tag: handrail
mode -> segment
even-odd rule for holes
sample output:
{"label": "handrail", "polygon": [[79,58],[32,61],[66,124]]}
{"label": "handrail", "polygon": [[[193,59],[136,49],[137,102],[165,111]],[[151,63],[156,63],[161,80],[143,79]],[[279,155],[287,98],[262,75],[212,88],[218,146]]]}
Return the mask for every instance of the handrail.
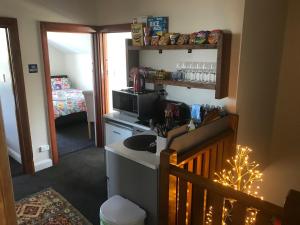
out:
{"label": "handrail", "polygon": [[271,203],[267,202],[244,193],[224,186],[220,184],[198,175],[192,173],[171,164],[169,168],[169,173],[186,181],[203,188],[207,189],[225,197],[231,198],[236,200],[246,206],[255,208],[264,212],[267,214],[276,216],[282,219],[283,215],[283,208]]}
{"label": "handrail", "polygon": [[194,157],[201,151],[204,149],[220,140],[224,139],[234,134],[234,132],[232,129],[228,129],[224,131],[219,133],[216,135],[199,144],[195,147],[192,148],[192,150],[183,152],[184,153],[179,153],[177,157],[177,164],[179,164],[183,163],[188,160]]}

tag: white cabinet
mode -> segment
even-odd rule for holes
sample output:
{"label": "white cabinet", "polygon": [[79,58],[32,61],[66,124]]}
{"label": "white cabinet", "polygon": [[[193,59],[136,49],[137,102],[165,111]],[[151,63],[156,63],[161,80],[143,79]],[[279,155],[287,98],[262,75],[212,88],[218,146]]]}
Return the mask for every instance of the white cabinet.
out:
{"label": "white cabinet", "polygon": [[111,123],[110,121],[105,123],[105,145],[107,145],[115,143],[120,142],[133,135],[133,131],[131,127],[128,127],[124,125],[112,122]]}

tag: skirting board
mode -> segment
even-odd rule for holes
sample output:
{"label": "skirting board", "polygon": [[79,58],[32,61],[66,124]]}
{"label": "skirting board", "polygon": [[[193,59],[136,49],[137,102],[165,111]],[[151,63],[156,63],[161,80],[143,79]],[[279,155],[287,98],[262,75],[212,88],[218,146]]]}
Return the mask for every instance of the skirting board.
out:
{"label": "skirting board", "polygon": [[22,164],[21,154],[8,147],[8,152],[11,157],[15,160],[21,164]]}
{"label": "skirting board", "polygon": [[34,163],[35,171],[35,172],[48,168],[53,166],[53,163],[51,159],[44,159],[46,160],[42,160]]}

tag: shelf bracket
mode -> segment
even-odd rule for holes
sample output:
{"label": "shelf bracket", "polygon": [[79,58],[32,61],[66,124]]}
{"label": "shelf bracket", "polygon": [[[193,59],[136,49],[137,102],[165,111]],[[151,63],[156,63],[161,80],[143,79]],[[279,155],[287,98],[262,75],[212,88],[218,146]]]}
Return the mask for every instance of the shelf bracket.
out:
{"label": "shelf bracket", "polygon": [[192,53],[192,49],[188,49],[188,53]]}
{"label": "shelf bracket", "polygon": [[162,54],[162,49],[159,49],[159,54]]}

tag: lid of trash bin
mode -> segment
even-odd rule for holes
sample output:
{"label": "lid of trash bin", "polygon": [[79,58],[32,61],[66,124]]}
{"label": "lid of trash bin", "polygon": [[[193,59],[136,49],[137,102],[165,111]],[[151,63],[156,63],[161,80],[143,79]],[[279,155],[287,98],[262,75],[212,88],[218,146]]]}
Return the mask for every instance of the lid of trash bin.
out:
{"label": "lid of trash bin", "polygon": [[104,202],[100,208],[100,212],[101,218],[103,218],[106,222],[110,222],[117,225],[130,225],[139,223],[145,219],[146,215],[145,211],[138,206],[132,202],[118,195],[115,195]]}

